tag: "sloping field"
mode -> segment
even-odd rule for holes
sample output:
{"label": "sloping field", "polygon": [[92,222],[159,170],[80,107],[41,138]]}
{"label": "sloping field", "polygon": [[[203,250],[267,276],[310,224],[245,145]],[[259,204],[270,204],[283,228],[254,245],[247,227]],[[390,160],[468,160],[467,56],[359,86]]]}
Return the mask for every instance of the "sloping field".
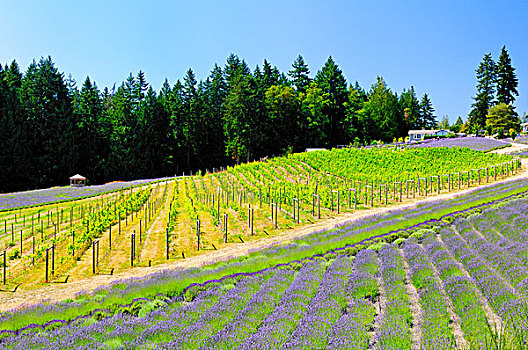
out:
{"label": "sloping field", "polygon": [[469,188],[503,179],[519,171],[521,163],[510,156],[489,154],[463,149],[439,149],[412,150],[337,150],[306,153],[238,166],[224,171],[149,183],[81,200],[0,212],[0,244],[6,254],[6,290],[36,288],[51,283],[65,283],[97,275],[118,273],[137,266],[145,267],[194,256],[235,244],[258,240],[288,229],[341,213],[408,202],[433,195]]}
{"label": "sloping field", "polygon": [[[101,305],[124,293],[135,295],[161,291],[170,283],[172,292],[185,275],[192,275],[191,280],[208,282],[186,288],[183,294],[173,293],[134,302],[126,307],[100,311],[61,327],[54,321],[44,329],[30,328],[17,337],[4,333],[6,347],[17,344],[35,348],[81,348],[87,346],[181,348],[314,348],[356,348],[393,347],[402,349],[416,347],[432,348],[440,342],[446,347],[483,346],[493,341],[494,323],[513,340],[520,336],[515,327],[527,321],[517,310],[526,306],[525,280],[528,276],[522,269],[527,221],[528,199],[524,196],[501,200],[491,205],[478,205],[478,200],[494,198],[528,187],[526,180],[489,187],[447,202],[430,203],[405,213],[397,211],[361,222],[300,238],[288,246],[266,248],[245,259],[229,263],[212,270],[168,271],[143,281],[129,282],[126,289],[101,289],[94,297]],[[81,299],[35,312],[81,310],[85,299]],[[244,271],[267,266],[273,267],[242,274],[229,275],[234,271]],[[426,213],[452,212],[432,220]],[[34,319],[35,313],[28,309],[20,314]],[[2,318],[5,326],[13,316],[6,314]],[[407,221],[419,220],[413,227],[404,226]],[[454,208],[474,208],[454,212]]]}
{"label": "sloping field", "polygon": [[[144,279],[135,279],[100,288],[90,295],[84,294],[64,303],[33,307],[1,315],[0,330],[20,330],[32,323],[45,325],[44,331],[58,334],[40,333],[43,328],[31,326],[20,333],[17,341],[9,331],[1,333],[7,343],[34,344],[28,347],[44,346],[37,334],[58,340],[48,346],[60,348],[90,346],[94,342],[112,348],[158,347],[173,348],[309,348],[309,343],[324,348],[344,348],[345,334],[359,334],[357,343],[370,347],[393,343],[406,348],[405,341],[418,346],[427,332],[419,285],[413,284],[411,258],[405,257],[407,246],[422,244],[427,233],[443,230],[457,216],[467,216],[466,210],[527,191],[526,179],[483,187],[467,195],[442,202],[428,202],[411,209],[395,210],[331,230],[324,230],[299,237],[289,244],[266,247],[248,255],[203,269],[167,270]],[[521,163],[509,157],[464,150],[370,150],[368,154],[349,150],[296,155],[287,159],[249,164],[222,172],[151,184],[98,199],[76,212],[72,206],[69,227],[58,208],[47,215],[55,225],[47,237],[60,253],[60,243],[77,237],[76,241],[65,245],[67,256],[54,267],[63,276],[98,275],[116,267],[124,270],[127,264],[143,265],[175,259],[179,255],[197,255],[208,249],[250,240],[343,211],[393,204],[499,180],[517,172]],[[16,265],[17,257],[7,264],[8,284],[31,275],[41,278],[37,267],[49,269],[37,256],[28,254]],[[353,290],[351,279],[364,268],[375,278],[378,287],[367,281],[369,292]],[[477,337],[475,341],[461,323],[458,329],[451,319],[448,323],[456,344],[487,341]],[[217,220],[221,214],[234,217],[239,224]],[[391,339],[393,330],[401,330],[403,343]],[[123,336],[116,331],[122,323],[130,326]],[[351,321],[363,325],[353,331],[346,328]],[[17,231],[5,229],[5,242]],[[34,222],[28,238],[36,241]],[[21,229],[21,253],[27,243]],[[16,213],[10,212],[7,217],[17,224]],[[191,315],[199,300],[201,313]],[[94,333],[82,327],[103,327]],[[368,260],[365,268],[359,265],[359,258]],[[61,323],[52,320],[65,320],[69,325],[57,328]],[[436,324],[430,328],[444,334],[443,330]],[[313,331],[313,324],[321,324],[321,329]],[[453,344],[447,332],[446,345]],[[84,330],[84,341],[76,330]],[[180,318],[179,326],[169,323]],[[24,272],[17,277],[15,267]],[[151,331],[157,325],[165,330]],[[302,287],[293,287],[298,279]],[[215,229],[221,234],[214,239]],[[226,234],[225,226],[233,229]],[[393,174],[387,171],[393,165]]]}

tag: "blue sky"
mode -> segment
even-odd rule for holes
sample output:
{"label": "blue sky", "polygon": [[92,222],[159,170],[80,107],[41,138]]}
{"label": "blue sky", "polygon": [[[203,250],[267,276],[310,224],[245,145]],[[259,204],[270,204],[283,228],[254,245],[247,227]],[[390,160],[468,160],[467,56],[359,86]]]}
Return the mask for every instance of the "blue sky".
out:
{"label": "blue sky", "polygon": [[382,75],[391,89],[399,93],[413,84],[420,98],[424,92],[429,94],[438,116],[448,115],[453,123],[459,114],[465,119],[475,94],[475,71],[484,54],[490,52],[496,61],[504,44],[508,48],[519,79],[519,96],[516,103],[519,114],[528,112],[527,88],[528,84],[528,1],[339,1],[335,0],[319,1],[147,1],[37,1],[17,0],[2,4],[0,15],[0,62],[4,64],[16,59],[24,71],[32,60],[45,56],[51,56],[61,71],[72,75],[80,86],[87,75],[101,87],[119,85],[130,74],[142,70],[157,91],[166,77],[172,85],[191,67],[199,79],[205,79],[215,63],[223,66],[229,54],[234,53],[245,59],[252,69],[266,58],[284,72],[289,70],[294,59],[301,53],[314,76],[330,54],[343,71],[349,83],[359,82],[367,90]]}

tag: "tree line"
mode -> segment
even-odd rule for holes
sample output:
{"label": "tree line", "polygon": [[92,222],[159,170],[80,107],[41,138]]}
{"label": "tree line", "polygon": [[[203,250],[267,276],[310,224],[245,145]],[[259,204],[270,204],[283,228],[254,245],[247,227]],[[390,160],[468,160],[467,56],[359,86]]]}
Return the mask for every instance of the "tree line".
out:
{"label": "tree line", "polygon": [[433,104],[426,93],[419,101],[412,86],[399,94],[392,91],[381,76],[367,91],[358,84],[348,84],[338,64],[330,57],[313,78],[302,56],[297,57],[289,71],[284,73],[267,61],[251,70],[244,60],[232,53],[222,68],[216,63],[205,80],[198,81],[191,68],[172,86],[166,79],[159,91],[155,91],[142,71],[128,77],[119,87],[101,89],[88,76],[79,88],[73,79],[60,72],[50,57],[33,61],[24,73],[15,61],[0,68],[0,191],[9,191],[65,184],[68,176],[78,173],[85,175],[93,183],[165,176],[231,164],[303,150],[309,147],[333,147],[344,144],[369,144],[375,140],[389,141],[407,135],[408,129],[436,127]]}

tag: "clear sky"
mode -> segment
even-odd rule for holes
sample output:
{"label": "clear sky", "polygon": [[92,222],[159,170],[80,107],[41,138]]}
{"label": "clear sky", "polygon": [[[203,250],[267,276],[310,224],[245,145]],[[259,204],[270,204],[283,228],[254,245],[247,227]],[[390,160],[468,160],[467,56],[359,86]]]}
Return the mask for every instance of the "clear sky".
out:
{"label": "clear sky", "polygon": [[430,1],[353,1],[339,0],[313,1],[305,0],[259,1],[255,0],[233,1],[139,1],[133,0],[49,1],[6,0],[0,8],[0,62],[6,64],[15,59],[24,71],[33,59],[50,56],[65,75],[71,74],[80,86],[88,74],[101,88],[121,83],[129,74],[144,71],[149,81],[157,91],[166,77],[172,85],[192,67],[198,79],[205,79],[216,62],[223,67],[229,54],[234,53],[245,60],[252,69],[266,59],[285,73],[289,70],[294,59],[301,53],[314,76],[330,54],[343,71],[349,83],[357,82],[368,90],[378,76],[382,76],[394,92],[399,92],[414,85],[419,97],[425,92],[429,94],[438,116],[448,115],[452,123],[459,114],[466,120],[475,92],[475,70],[485,53],[491,53],[496,61],[503,45],[507,46],[519,79],[519,96],[516,103],[518,113],[528,112],[528,1],[452,0]]}

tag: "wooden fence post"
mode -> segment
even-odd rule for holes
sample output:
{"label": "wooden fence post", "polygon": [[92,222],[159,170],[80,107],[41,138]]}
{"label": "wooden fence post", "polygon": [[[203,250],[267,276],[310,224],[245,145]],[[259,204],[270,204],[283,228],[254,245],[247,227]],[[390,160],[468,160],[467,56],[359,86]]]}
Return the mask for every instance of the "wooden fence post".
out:
{"label": "wooden fence post", "polygon": [[166,259],[169,260],[169,227],[167,227],[166,230]]}
{"label": "wooden fence post", "polygon": [[5,286],[6,282],[6,266],[7,262],[6,257],[6,251],[2,251],[4,252],[0,255],[4,255],[3,256],[3,283]]}

